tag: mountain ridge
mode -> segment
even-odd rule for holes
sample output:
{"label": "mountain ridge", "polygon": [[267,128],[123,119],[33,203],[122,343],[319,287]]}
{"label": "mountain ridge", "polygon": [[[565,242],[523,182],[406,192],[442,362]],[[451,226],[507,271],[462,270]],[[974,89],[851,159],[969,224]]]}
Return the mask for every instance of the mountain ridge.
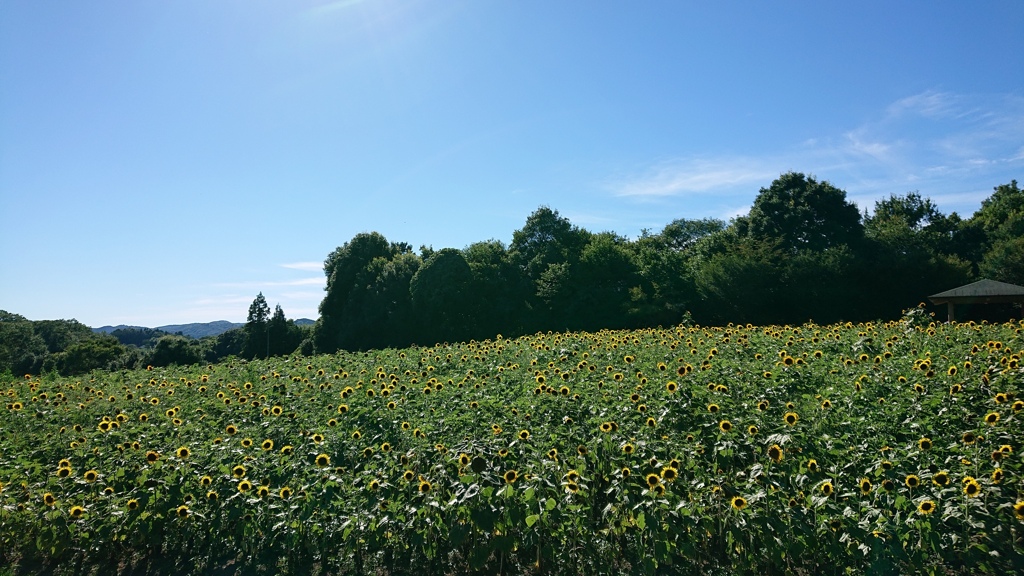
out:
{"label": "mountain ridge", "polygon": [[[245,326],[245,323],[236,323],[222,320],[200,323],[176,324],[151,327],[124,325],[107,325],[96,328],[92,328],[93,332],[110,334],[116,330],[126,330],[131,329],[140,330],[144,329],[153,330],[158,330],[172,334],[182,333],[182,335],[198,339],[207,336],[217,336],[229,330]],[[306,318],[294,320],[295,324],[301,326],[314,324],[313,320]]]}

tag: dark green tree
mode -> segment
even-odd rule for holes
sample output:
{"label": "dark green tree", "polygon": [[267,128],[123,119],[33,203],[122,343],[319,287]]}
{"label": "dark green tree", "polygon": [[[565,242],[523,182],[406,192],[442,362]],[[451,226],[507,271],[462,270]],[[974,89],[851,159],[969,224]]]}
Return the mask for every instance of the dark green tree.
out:
{"label": "dark green tree", "polygon": [[410,281],[411,302],[416,314],[419,326],[417,338],[424,344],[446,341],[458,341],[467,340],[476,332],[475,319],[467,306],[473,281],[473,272],[460,250],[445,248],[432,254],[419,268]]}
{"label": "dark green tree", "polygon": [[923,301],[928,295],[968,282],[971,271],[971,264],[957,255],[958,215],[944,216],[930,200],[914,192],[904,195],[894,195],[876,202],[874,212],[865,218],[866,245],[860,255],[856,285],[865,297],[859,300],[860,317],[874,317],[891,318]]}
{"label": "dark green tree", "polygon": [[747,217],[738,221],[748,235],[759,240],[778,240],[778,247],[785,252],[794,253],[804,250],[822,250],[843,245],[856,245],[864,235],[857,207],[846,200],[846,193],[827,182],[820,182],[803,174],[791,172],[782,175],[767,188],[761,188]]}
{"label": "dark green tree", "polygon": [[95,337],[92,329],[74,319],[68,320],[43,320],[33,322],[35,332],[41,336],[45,342],[50,353],[56,353],[67,349],[75,343]]}
{"label": "dark green tree", "polygon": [[415,325],[409,284],[421,265],[419,257],[408,251],[389,259],[382,257],[372,260],[355,278],[354,288],[349,292],[348,301],[340,317],[341,321],[338,337],[341,347],[346,350],[364,350],[406,346],[414,341]]}
{"label": "dark green tree", "polygon": [[204,356],[202,348],[198,341],[184,336],[174,335],[169,335],[160,338],[157,342],[151,355],[148,363],[154,366],[185,365],[195,364],[203,361]]}
{"label": "dark green tree", "polygon": [[400,248],[389,243],[384,236],[376,232],[358,234],[348,242],[334,250],[325,260],[324,269],[327,280],[325,288],[326,294],[319,307],[320,316],[314,328],[314,344],[317,351],[324,353],[331,353],[343,347],[343,341],[348,330],[346,326],[346,316],[360,313],[350,309],[351,293],[358,288],[357,277],[365,271],[372,261],[378,258],[391,259]]}
{"label": "dark green tree", "polygon": [[230,356],[243,356],[247,340],[247,334],[245,328],[235,328],[224,332],[215,337],[215,341],[212,347],[212,357],[207,360],[214,362]]}
{"label": "dark green tree", "polygon": [[270,309],[261,291],[249,307],[245,330],[247,338],[245,354],[248,358],[268,357],[270,352],[269,343],[269,329]]}
{"label": "dark green tree", "polygon": [[35,332],[33,322],[20,315],[0,310],[0,373],[7,371],[16,376],[38,373],[48,352],[46,343],[42,337]]}
{"label": "dark green tree", "polygon": [[64,376],[68,376],[84,374],[93,370],[105,370],[113,368],[116,360],[125,353],[125,349],[116,338],[107,334],[100,334],[72,342],[64,349],[49,356],[44,363],[44,370],[54,369]]}
{"label": "dark green tree", "polygon": [[472,277],[471,284],[463,304],[473,321],[476,338],[490,338],[500,333],[505,336],[522,335],[526,329],[525,317],[528,311],[528,300],[533,297],[534,287],[512,260],[509,251],[503,243],[496,239],[472,244],[463,250],[463,255],[470,269]]}

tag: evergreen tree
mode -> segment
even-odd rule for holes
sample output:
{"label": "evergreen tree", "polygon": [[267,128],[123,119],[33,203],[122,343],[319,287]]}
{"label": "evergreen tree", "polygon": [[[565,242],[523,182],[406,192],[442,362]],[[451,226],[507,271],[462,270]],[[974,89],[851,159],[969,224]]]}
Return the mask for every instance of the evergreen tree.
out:
{"label": "evergreen tree", "polygon": [[247,337],[245,355],[250,358],[269,356],[269,327],[270,309],[261,291],[250,306],[245,327]]}

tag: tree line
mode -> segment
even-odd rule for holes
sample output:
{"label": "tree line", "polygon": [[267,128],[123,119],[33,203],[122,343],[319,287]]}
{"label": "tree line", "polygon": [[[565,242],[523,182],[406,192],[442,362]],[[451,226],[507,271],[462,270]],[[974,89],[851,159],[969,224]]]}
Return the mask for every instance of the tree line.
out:
{"label": "tree line", "polygon": [[[876,201],[873,212],[860,212],[839,187],[800,173],[786,173],[759,191],[748,214],[729,220],[677,218],[657,232],[646,230],[634,241],[613,232],[591,232],[576,226],[550,207],[540,206],[514,234],[510,245],[494,239],[474,243],[462,249],[420,247],[417,254],[407,242],[391,242],[377,232],[360,233],[330,253],[323,264],[327,282],[318,320],[312,327],[294,325],[278,304],[272,314],[261,292],[250,306],[245,326],[215,336],[195,339],[148,329],[124,329],[101,335],[75,320],[30,321],[19,315],[0,310],[0,375],[55,371],[68,376],[94,370],[215,362],[231,356],[248,359],[295,353],[309,354],[461,341],[541,332],[632,328],[689,323],[718,326],[728,323],[776,324],[825,323],[895,318],[932,294],[982,278],[1024,285],[1024,195],[1015,180],[997,187],[970,218],[943,214],[931,200],[913,192]],[[1020,314],[1003,308],[996,315]],[[982,314],[964,307],[962,314]]]}
{"label": "tree line", "polygon": [[325,261],[326,291],[309,347],[316,351],[358,350],[517,335],[545,331],[629,328],[694,322],[707,325],[734,323],[775,324],[871,320],[896,317],[932,294],[983,278],[1024,285],[1024,196],[1015,181],[998,186],[970,218],[942,213],[931,200],[913,192],[876,201],[873,212],[860,212],[839,187],[803,174],[790,172],[760,190],[749,212],[728,222],[716,219],[676,219],[656,233],[646,230],[634,241],[612,232],[593,233],[576,226],[547,206],[534,211],[508,244],[495,240],[476,242],[462,249],[421,247],[417,255],[408,243],[390,241],[377,232],[360,233],[330,253]]}
{"label": "tree line", "polygon": [[149,328],[121,328],[108,333],[96,333],[89,327],[75,320],[52,320],[32,321],[18,314],[0,310],[0,375],[6,374],[8,378],[19,375],[55,372],[65,376],[83,374],[95,369],[116,370],[216,362],[231,357],[250,359],[292,353],[305,341],[310,341],[311,327],[298,326],[286,317],[279,304],[272,315],[261,292],[250,309],[250,316],[245,326],[199,339]]}

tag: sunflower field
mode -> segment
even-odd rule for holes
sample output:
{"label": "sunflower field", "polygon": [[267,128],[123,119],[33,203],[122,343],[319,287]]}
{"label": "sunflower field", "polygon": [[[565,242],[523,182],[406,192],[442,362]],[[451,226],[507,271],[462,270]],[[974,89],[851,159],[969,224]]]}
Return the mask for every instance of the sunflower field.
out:
{"label": "sunflower field", "polygon": [[25,377],[4,382],[0,444],[0,564],[0,573],[97,574],[135,573],[302,574],[841,574],[856,573],[1005,574],[1024,568],[1024,413],[1023,324],[936,324],[918,310],[895,322],[832,325],[699,327],[544,334],[428,347],[117,372],[95,372],[85,378]]}

